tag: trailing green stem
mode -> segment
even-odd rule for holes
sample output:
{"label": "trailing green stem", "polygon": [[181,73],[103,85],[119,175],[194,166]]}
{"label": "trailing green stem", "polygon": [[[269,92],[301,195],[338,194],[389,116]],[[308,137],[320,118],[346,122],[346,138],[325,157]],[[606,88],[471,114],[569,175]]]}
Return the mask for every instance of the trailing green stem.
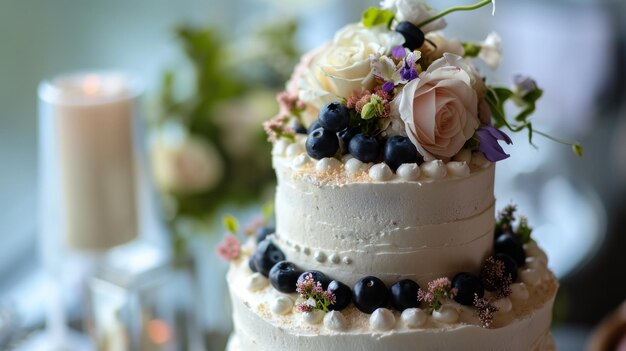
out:
{"label": "trailing green stem", "polygon": [[492,0],[485,0],[473,5],[452,7],[424,21],[417,25],[418,29],[441,18],[453,12],[462,11],[469,11],[477,9],[492,3]]}

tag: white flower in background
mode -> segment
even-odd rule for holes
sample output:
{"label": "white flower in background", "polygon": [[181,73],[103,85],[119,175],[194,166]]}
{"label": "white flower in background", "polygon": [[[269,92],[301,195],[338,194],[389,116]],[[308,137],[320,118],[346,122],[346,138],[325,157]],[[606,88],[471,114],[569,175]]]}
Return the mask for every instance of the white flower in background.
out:
{"label": "white flower in background", "polygon": [[[385,0],[380,3],[382,9],[388,10],[394,13],[396,19],[400,22],[407,21],[417,25],[435,16],[437,13],[422,1],[414,0]],[[447,24],[444,18],[441,18],[420,28],[425,33],[445,28]]]}
{"label": "white flower in background", "polygon": [[164,191],[174,193],[196,193],[210,189],[218,183],[223,174],[223,161],[213,145],[201,139],[191,136],[185,136],[181,138],[171,138],[175,140],[162,136],[155,138],[151,150],[151,156],[154,175],[157,186]]}
{"label": "white flower in background", "polygon": [[501,59],[502,55],[501,40],[500,36],[496,33],[492,31],[487,37],[483,43],[481,43],[481,48],[479,52],[478,57],[484,61],[490,68],[495,69],[499,66]]}
{"label": "white flower in background", "polygon": [[222,132],[219,137],[222,145],[224,145],[226,153],[235,158],[243,158],[257,152],[259,140],[259,136],[262,132],[262,128],[263,122],[267,120],[269,116],[275,116],[278,112],[275,93],[265,90],[258,90],[236,98],[219,103],[215,108],[215,121],[220,127]]}
{"label": "white flower in background", "polygon": [[307,57],[307,61],[303,61],[306,66],[299,65],[297,76],[291,77],[297,84],[300,100],[318,109],[327,103],[351,96],[354,92],[371,89],[374,82],[371,72],[370,56],[387,54],[395,47],[404,44],[404,39],[400,33],[382,28],[365,28],[359,24],[350,24],[339,30],[332,42],[317,50],[312,57]]}
{"label": "white flower in background", "polygon": [[393,102],[401,119],[405,122],[406,132],[409,137],[425,160],[446,159],[454,156],[473,135],[479,126],[478,113],[478,97],[475,89],[477,78],[473,69],[463,57],[451,54],[445,54],[443,58],[436,61],[416,79],[407,84]]}
{"label": "white flower in background", "polygon": [[425,38],[432,42],[435,47],[432,51],[427,51],[423,52],[423,55],[431,59],[437,59],[443,57],[444,53],[448,53],[460,56],[465,56],[465,50],[462,44],[459,40],[455,39],[448,39],[444,36],[442,32],[436,31],[437,32],[432,32],[425,35]]}

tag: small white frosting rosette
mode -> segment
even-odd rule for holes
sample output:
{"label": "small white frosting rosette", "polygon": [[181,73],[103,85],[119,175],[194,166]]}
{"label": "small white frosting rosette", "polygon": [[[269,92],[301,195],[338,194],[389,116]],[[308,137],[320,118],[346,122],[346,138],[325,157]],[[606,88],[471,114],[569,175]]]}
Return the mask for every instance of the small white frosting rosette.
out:
{"label": "small white frosting rosette", "polygon": [[394,314],[389,310],[385,308],[378,308],[371,314],[369,322],[371,329],[378,331],[387,331],[392,330],[396,322]]}

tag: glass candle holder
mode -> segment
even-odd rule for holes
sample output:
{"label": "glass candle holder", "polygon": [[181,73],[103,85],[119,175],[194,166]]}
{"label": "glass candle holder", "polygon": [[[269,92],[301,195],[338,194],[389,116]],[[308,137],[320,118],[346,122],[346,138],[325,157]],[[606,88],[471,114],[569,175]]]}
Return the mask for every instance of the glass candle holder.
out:
{"label": "glass candle holder", "polygon": [[124,73],[112,72],[96,72],[64,75],[39,84],[39,182],[40,192],[39,225],[39,243],[48,291],[47,331],[50,336],[50,349],[77,349],[67,344],[74,334],[69,324],[82,326],[71,321],[83,321],[88,281],[99,270],[108,250],[134,240],[138,235],[138,178],[135,165],[140,153],[138,133],[138,102],[142,91],[136,80]]}

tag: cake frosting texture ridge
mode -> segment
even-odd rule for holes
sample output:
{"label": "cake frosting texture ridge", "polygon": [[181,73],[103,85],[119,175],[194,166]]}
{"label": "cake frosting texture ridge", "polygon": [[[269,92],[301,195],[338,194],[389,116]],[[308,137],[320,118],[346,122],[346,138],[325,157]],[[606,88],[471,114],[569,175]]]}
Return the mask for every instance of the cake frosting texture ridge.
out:
{"label": "cake frosting texture ridge", "polygon": [[[552,309],[559,281],[548,268],[548,257],[533,239],[528,220],[510,204],[496,214],[494,183],[497,162],[510,157],[499,143],[512,144],[504,130],[533,132],[529,117],[542,92],[533,79],[517,76],[512,87],[493,86],[481,75],[472,61],[481,60],[494,69],[500,61],[500,38],[493,32],[482,42],[463,42],[445,37],[439,30],[447,26],[443,16],[460,8],[437,12],[419,0],[387,0],[365,11],[361,23],[350,24],[339,30],[334,39],[305,55],[278,100],[281,112],[263,125],[273,146],[272,161],[277,178],[273,218],[241,237],[232,217],[224,221],[230,233],[217,252],[231,263],[227,278],[233,309],[234,330],[226,350],[294,350],[298,351],[329,350],[555,350],[550,332]],[[512,99],[520,105],[519,115],[508,118],[503,104]],[[483,0],[468,8],[495,7],[495,0]]]}

